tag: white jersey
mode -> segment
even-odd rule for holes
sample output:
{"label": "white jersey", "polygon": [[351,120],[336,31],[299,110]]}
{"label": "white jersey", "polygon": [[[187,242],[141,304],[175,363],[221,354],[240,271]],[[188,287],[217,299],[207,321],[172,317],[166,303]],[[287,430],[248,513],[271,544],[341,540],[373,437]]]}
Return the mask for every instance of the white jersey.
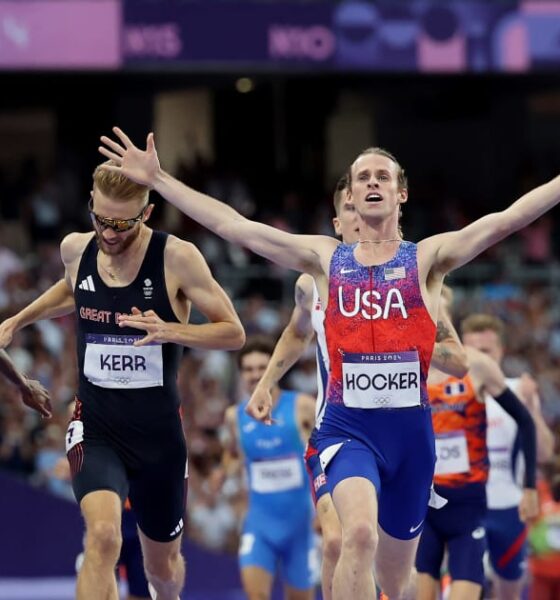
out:
{"label": "white jersey", "polygon": [[[490,467],[487,485],[487,504],[489,509],[505,509],[517,506],[522,498],[521,476],[524,470],[523,458],[519,453],[519,434],[516,422],[491,396],[487,395],[486,400],[487,424],[487,443]],[[519,378],[506,378],[506,384],[513,392],[517,393]]]}
{"label": "white jersey", "polygon": [[316,419],[315,426],[319,428],[325,410],[326,402],[326,389],[330,367],[324,326],[325,314],[315,281],[313,279],[313,301],[311,313],[311,323],[317,337],[317,346],[316,350],[317,358],[317,384]]}

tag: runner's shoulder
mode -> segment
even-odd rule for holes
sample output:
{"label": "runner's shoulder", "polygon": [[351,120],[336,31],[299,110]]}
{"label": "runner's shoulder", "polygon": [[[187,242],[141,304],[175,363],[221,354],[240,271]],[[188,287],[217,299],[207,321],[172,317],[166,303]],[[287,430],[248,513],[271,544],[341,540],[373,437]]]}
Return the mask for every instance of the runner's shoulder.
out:
{"label": "runner's shoulder", "polygon": [[63,263],[67,265],[73,262],[81,256],[94,235],[94,232],[83,233],[73,232],[64,237],[60,244],[60,252]]}

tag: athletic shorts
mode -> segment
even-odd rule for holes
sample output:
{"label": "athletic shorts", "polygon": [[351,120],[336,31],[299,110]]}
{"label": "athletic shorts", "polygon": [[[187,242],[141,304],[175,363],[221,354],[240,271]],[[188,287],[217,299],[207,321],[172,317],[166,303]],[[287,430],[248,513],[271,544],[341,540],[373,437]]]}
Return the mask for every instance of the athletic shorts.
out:
{"label": "athletic shorts", "polygon": [[272,525],[260,516],[254,519],[249,511],[245,521],[240,542],[239,553],[239,564],[241,569],[249,567],[260,567],[274,576],[278,566],[283,583],[297,589],[307,590],[313,587],[315,579],[315,564],[317,560],[310,518],[305,526],[293,528],[288,521],[281,534],[279,528]]}
{"label": "athletic shorts", "polygon": [[123,503],[128,497],[133,508],[140,528],[147,537],[157,542],[169,542],[178,537],[184,528],[184,516],[186,500],[187,451],[179,413],[173,419],[165,423],[164,434],[155,436],[147,433],[133,443],[119,438],[118,433],[110,436],[106,431],[100,432],[99,427],[91,426],[82,413],[81,403],[77,400],[75,412],[66,434],[66,450],[71,469],[73,490],[78,504],[90,491],[109,490],[119,495]]}
{"label": "athletic shorts", "polygon": [[316,445],[315,438],[318,430],[314,428],[309,439],[306,449],[304,458],[307,472],[309,478],[311,491],[315,507],[320,498],[324,495],[330,493],[328,488],[326,476],[323,470]]}
{"label": "athletic shorts", "polygon": [[371,481],[377,491],[379,511],[379,524],[386,533],[398,539],[406,540],[414,538],[421,533],[429,502],[436,457],[431,415],[430,410],[419,407],[396,409],[360,409],[328,404],[317,437],[317,447],[327,478],[327,484],[331,495],[339,482],[351,477],[362,477]]}
{"label": "athletic shorts", "polygon": [[[483,557],[486,549],[486,539],[484,523],[486,512],[485,501],[475,502],[459,502],[451,499],[445,506],[437,510],[429,508],[416,556],[416,568],[419,573],[427,573],[436,580],[440,579],[441,567],[446,547],[448,551],[448,566],[450,575],[453,581],[461,580],[483,585],[484,579]],[[440,493],[445,496],[443,489]]]}
{"label": "athletic shorts", "polygon": [[521,579],[526,572],[527,550],[527,529],[525,525],[519,518],[518,507],[503,509],[489,509],[485,521],[489,556],[493,570],[502,579],[513,581]]}

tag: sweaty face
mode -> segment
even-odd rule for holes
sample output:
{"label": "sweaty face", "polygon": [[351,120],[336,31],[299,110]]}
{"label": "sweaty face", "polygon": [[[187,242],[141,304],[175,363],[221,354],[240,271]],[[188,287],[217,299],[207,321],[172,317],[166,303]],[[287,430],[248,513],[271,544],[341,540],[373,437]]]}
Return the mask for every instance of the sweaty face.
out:
{"label": "sweaty face", "polygon": [[462,340],[464,345],[472,347],[490,356],[496,361],[500,363],[503,357],[503,347],[498,334],[492,330],[485,330],[480,332],[471,332],[463,334]]}
{"label": "sweaty face", "polygon": [[[93,224],[98,247],[105,254],[114,256],[122,253],[133,244],[140,234],[142,221],[140,220],[128,231],[118,233],[108,227],[102,227],[93,219]],[[141,199],[124,202],[116,202],[96,191],[93,196],[93,204],[92,208],[96,215],[100,217],[115,219],[132,219],[138,216],[145,204],[145,200]]]}
{"label": "sweaty face", "polygon": [[245,391],[249,396],[253,393],[265,370],[269,362],[270,358],[270,354],[255,351],[245,355],[242,357],[240,369],[241,379]]}
{"label": "sweaty face", "polygon": [[365,218],[371,217],[383,219],[398,211],[399,205],[407,200],[406,190],[399,190],[398,183],[398,168],[395,162],[387,157],[377,154],[363,154],[352,165],[352,175],[351,196],[358,213]]}
{"label": "sweaty face", "polygon": [[336,234],[341,236],[344,243],[349,244],[353,244],[357,242],[359,238],[359,217],[357,213],[356,208],[349,196],[347,199],[342,200],[338,216],[333,219],[333,223]]}

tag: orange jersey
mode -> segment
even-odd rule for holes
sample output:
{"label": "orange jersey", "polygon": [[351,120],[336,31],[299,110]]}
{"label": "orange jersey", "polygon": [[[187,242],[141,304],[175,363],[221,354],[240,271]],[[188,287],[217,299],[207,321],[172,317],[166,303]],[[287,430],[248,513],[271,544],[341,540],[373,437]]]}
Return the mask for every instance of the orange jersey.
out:
{"label": "orange jersey", "polygon": [[436,485],[451,488],[459,488],[473,483],[485,484],[488,478],[489,462],[486,441],[487,422],[485,405],[477,400],[476,391],[469,375],[461,379],[450,377],[437,384],[428,384],[428,391],[436,443],[436,452],[437,458],[434,481]]}

